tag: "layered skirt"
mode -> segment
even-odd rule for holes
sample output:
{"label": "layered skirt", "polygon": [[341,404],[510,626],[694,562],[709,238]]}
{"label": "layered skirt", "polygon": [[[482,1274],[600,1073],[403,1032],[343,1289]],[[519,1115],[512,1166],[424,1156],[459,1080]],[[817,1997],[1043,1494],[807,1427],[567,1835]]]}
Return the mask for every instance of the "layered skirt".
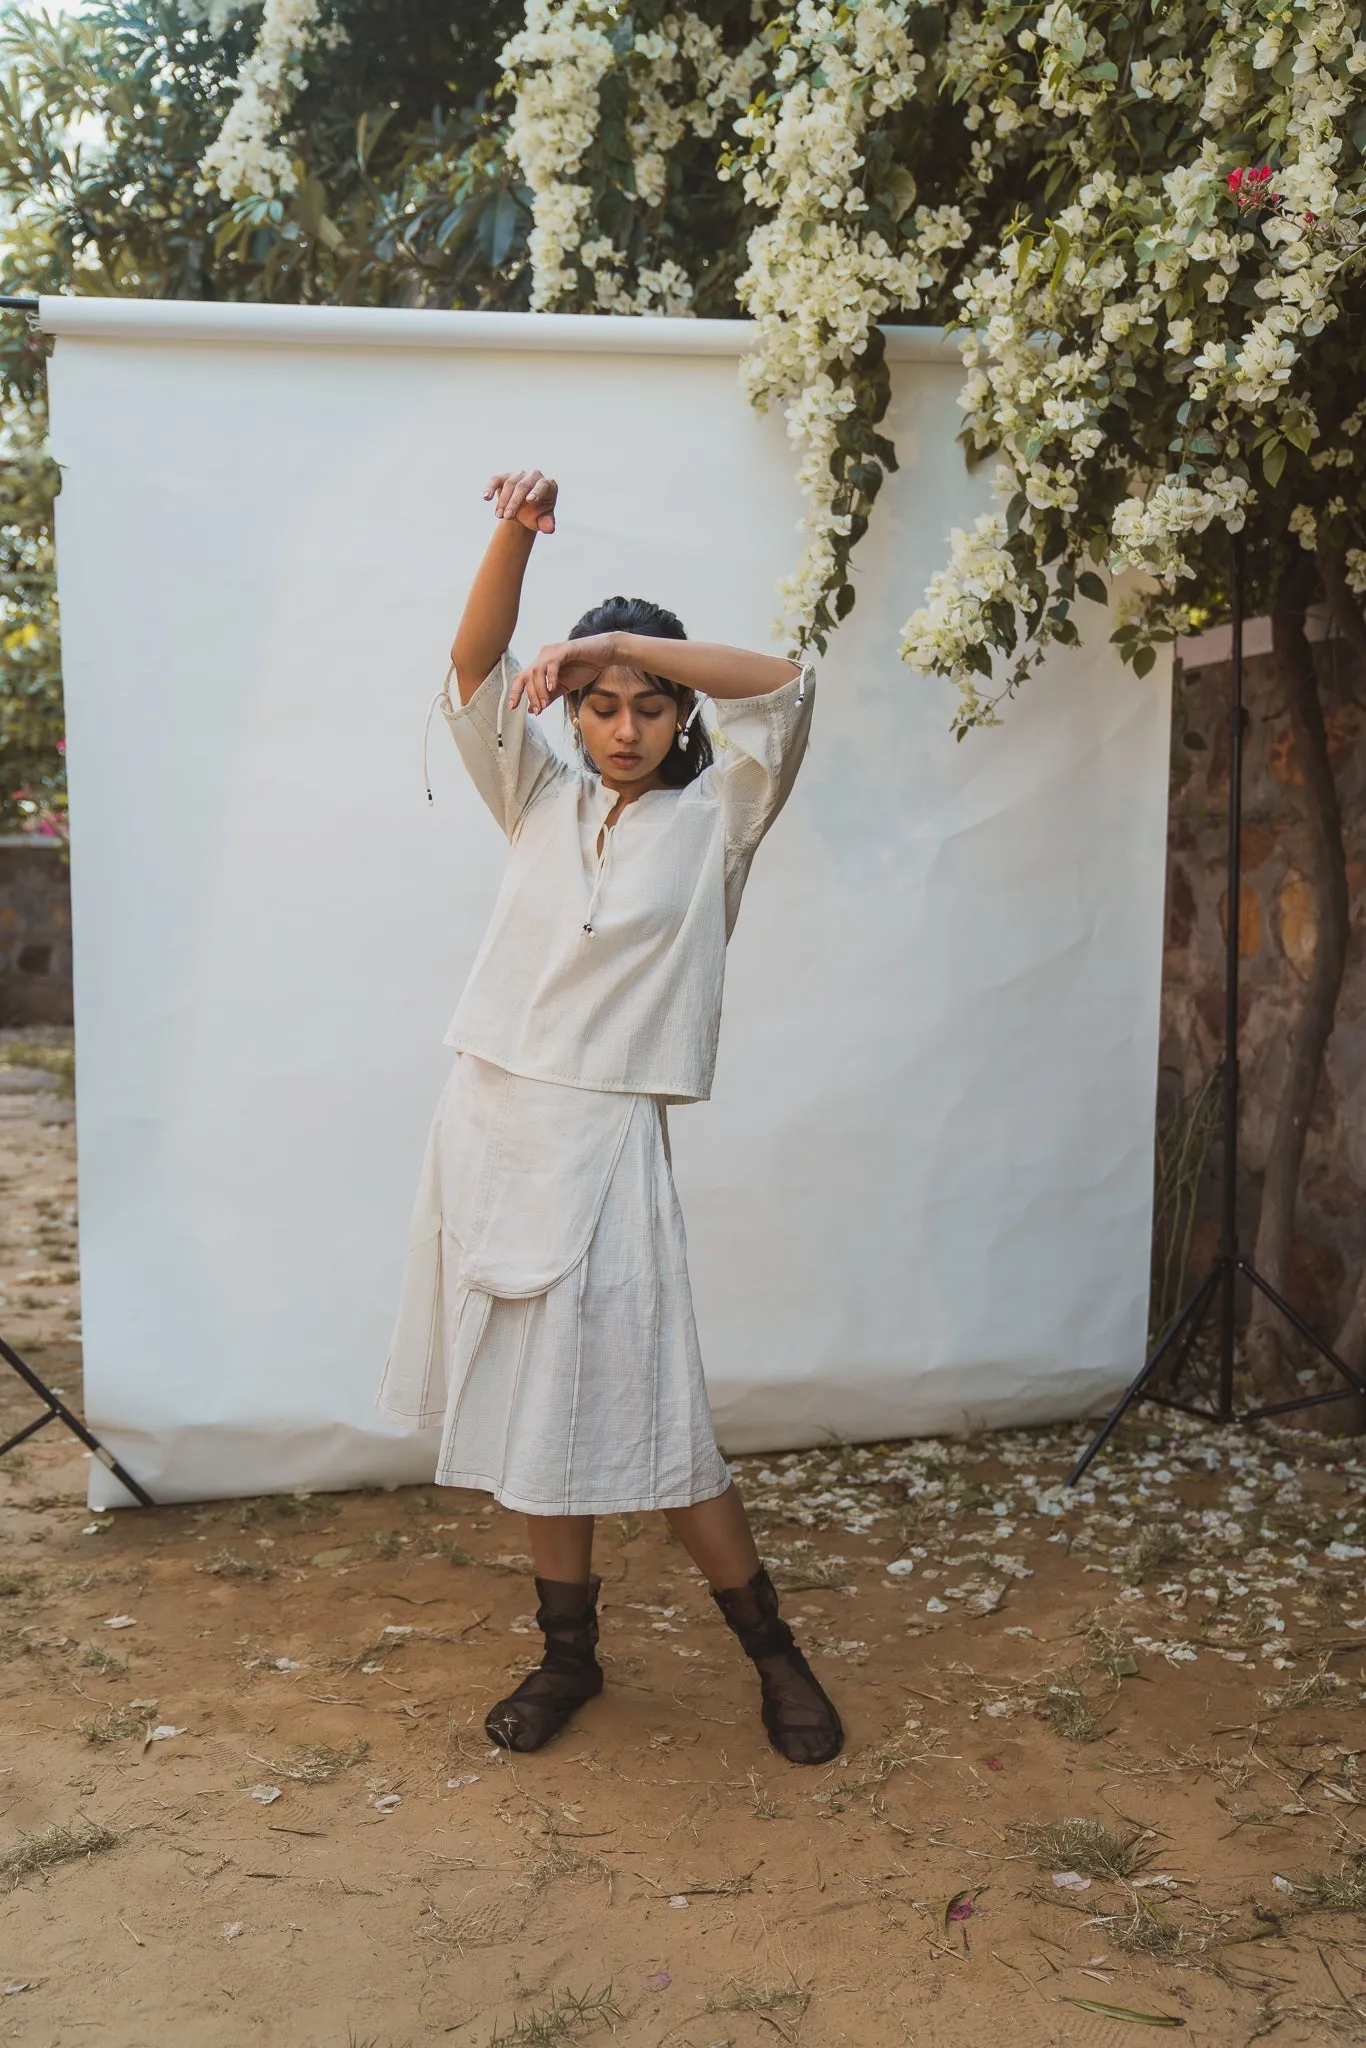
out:
{"label": "layered skirt", "polygon": [[377,1403],[382,1415],[409,1428],[443,1426],[435,1481],[492,1492],[508,1508],[534,1514],[601,1514],[691,1505],[725,1492],[731,1477],[716,1445],[694,1322],[682,1216],[673,1184],[664,1107],[651,1096],[601,1092],[518,1077],[468,1054],[459,1054],[436,1111],[415,1204],[399,1311]]}

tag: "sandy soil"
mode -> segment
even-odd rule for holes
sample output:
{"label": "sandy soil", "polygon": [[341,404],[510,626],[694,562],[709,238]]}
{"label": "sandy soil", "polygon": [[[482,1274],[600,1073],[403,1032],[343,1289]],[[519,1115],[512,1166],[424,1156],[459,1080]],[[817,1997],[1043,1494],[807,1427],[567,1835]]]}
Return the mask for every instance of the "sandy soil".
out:
{"label": "sandy soil", "polygon": [[[765,1746],[752,1679],[685,1557],[656,1519],[613,1518],[600,1527],[606,1692],[553,1747],[530,1759],[489,1752],[481,1715],[535,1655],[523,1526],[479,1496],[435,1490],[276,1498],[98,1517],[83,1508],[83,1454],[50,1430],[0,1465],[0,2039],[30,2047],[352,2048],[619,2041],[627,2048],[749,2048],[760,2043],[1121,2048],[1155,2025],[1201,2044],[1366,2040],[1366,1833],[1360,1801],[1366,1611],[1361,1446],[1285,1436],[1162,1435],[1137,1427],[1077,1497],[1057,1491],[1079,1430],[741,1460],[741,1478],[792,1617],[847,1720],[848,1752],[826,1770],[790,1768]],[[59,1387],[79,1391],[72,1124],[47,1075],[0,1070],[1,1328]],[[0,1435],[29,1413],[21,1389],[0,1389]]]}

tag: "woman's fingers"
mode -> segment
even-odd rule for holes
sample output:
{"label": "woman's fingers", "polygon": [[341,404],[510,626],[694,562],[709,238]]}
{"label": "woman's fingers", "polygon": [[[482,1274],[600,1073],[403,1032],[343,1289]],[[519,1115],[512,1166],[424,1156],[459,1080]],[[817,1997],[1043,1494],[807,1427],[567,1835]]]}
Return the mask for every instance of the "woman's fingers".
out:
{"label": "woman's fingers", "polygon": [[527,500],[529,494],[541,480],[541,472],[534,470],[520,472],[515,480],[509,497],[505,516],[513,518],[517,517]]}
{"label": "woman's fingers", "polygon": [[536,523],[538,532],[551,533],[555,530],[554,504],[556,495],[556,487],[552,479],[541,476],[527,494],[528,506],[539,513]]}

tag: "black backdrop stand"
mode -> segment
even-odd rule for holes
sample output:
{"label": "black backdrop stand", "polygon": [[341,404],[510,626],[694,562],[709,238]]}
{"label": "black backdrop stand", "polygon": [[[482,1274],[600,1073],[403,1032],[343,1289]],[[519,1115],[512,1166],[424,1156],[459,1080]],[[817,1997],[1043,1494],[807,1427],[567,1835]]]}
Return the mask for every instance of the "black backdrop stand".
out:
{"label": "black backdrop stand", "polygon": [[[0,1457],[54,1421],[62,1422],[144,1507],[155,1506],[153,1499],[94,1435],[4,1339],[0,1337],[0,1357],[32,1390],[44,1403],[44,1410],[38,1417],[0,1444]],[[39,311],[37,296],[0,296],[0,310],[31,314]]]}
{"label": "black backdrop stand", "polygon": [[[1215,1259],[1191,1296],[1158,1339],[1145,1363],[1069,1474],[1068,1486],[1078,1482],[1130,1407],[1141,1399],[1219,1424],[1244,1423],[1340,1401],[1355,1392],[1366,1396],[1366,1382],[1319,1336],[1244,1255],[1240,1247],[1237,1217],[1239,1118],[1239,955],[1243,745],[1246,722],[1243,699],[1243,553],[1241,536],[1232,536],[1232,685],[1228,717],[1229,757],[1225,982],[1225,1047],[1222,1071],[1223,1133],[1221,1168],[1221,1236]],[[1236,1290],[1240,1277],[1265,1298],[1300,1337],[1347,1382],[1343,1389],[1240,1410],[1235,1403],[1235,1331]],[[1150,1389],[1150,1383],[1168,1358],[1172,1363],[1170,1386],[1178,1387],[1183,1369],[1216,1299],[1219,1319],[1219,1366],[1213,1405],[1204,1406]]]}
{"label": "black backdrop stand", "polygon": [[9,1345],[0,1337],[0,1356],[46,1405],[43,1413],[0,1444],[0,1456],[22,1443],[55,1420],[62,1422],[145,1508],[155,1506],[154,1500],[82,1422]]}

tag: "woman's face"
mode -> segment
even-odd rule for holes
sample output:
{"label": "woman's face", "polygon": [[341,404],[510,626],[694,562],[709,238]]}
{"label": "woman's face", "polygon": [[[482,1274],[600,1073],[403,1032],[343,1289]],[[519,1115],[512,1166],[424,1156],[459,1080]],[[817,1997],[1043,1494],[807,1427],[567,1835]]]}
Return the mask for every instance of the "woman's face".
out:
{"label": "woman's face", "polygon": [[578,715],[582,743],[606,785],[622,790],[655,777],[677,736],[680,710],[674,697],[636,670],[619,667],[605,669],[579,700]]}

